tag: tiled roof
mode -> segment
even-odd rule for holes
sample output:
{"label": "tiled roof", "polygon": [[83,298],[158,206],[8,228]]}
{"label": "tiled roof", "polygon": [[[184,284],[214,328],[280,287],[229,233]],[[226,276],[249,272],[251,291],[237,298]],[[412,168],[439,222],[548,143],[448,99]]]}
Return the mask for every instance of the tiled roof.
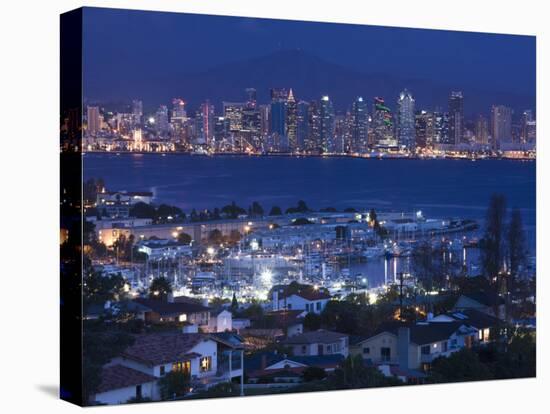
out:
{"label": "tiled roof", "polygon": [[123,354],[123,357],[130,359],[152,366],[179,361],[191,358],[190,353],[192,348],[201,342],[209,339],[208,335],[197,333],[190,333],[170,332],[168,333],[160,333],[141,335],[136,336],[134,344],[126,349]]}
{"label": "tiled roof", "polygon": [[479,329],[489,328],[497,326],[503,322],[497,318],[480,311],[473,309],[466,309],[461,311],[449,312],[451,313],[447,314],[456,320],[472,326]]}
{"label": "tiled roof", "polygon": [[150,375],[122,365],[113,365],[111,366],[107,366],[102,369],[101,376],[101,382],[97,390],[97,393],[101,393],[122,388],[129,387],[154,381],[157,379]]}
{"label": "tiled roof", "polygon": [[159,300],[144,298],[137,298],[133,301],[150,309],[150,310],[163,316],[176,316],[182,314],[205,312],[209,310],[209,308],[199,304],[187,302],[170,302]]}
{"label": "tiled roof", "polygon": [[277,311],[273,311],[266,314],[266,317],[272,318],[274,322],[277,327],[286,327],[301,323],[303,322],[303,318],[298,317],[305,312],[302,310],[281,310]]}
{"label": "tiled roof", "polygon": [[349,335],[336,332],[324,330],[321,329],[316,331],[307,332],[293,336],[289,338],[284,341],[285,344],[305,344],[324,343],[324,344],[336,342],[342,338],[347,337]]}

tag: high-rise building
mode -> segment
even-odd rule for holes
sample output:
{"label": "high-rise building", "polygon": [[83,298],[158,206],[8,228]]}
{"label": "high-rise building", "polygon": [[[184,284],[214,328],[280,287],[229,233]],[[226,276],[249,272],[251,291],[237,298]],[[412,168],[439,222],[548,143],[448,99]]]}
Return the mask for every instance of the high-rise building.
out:
{"label": "high-rise building", "polygon": [[240,132],[243,128],[243,111],[245,104],[243,103],[223,102],[223,110],[224,116],[229,122],[229,132]]}
{"label": "high-rise building", "polygon": [[158,134],[162,135],[166,134],[169,130],[169,122],[168,109],[166,105],[161,105],[158,109],[155,115],[155,127]]}
{"label": "high-rise building", "polygon": [[185,103],[182,99],[178,98],[174,98],[172,101],[171,115],[170,120],[170,124],[173,138],[177,140],[183,141],[187,141],[186,132],[186,123],[188,120],[186,111],[185,107]]}
{"label": "high-rise building", "polygon": [[434,143],[436,143],[436,120],[433,112],[422,110],[416,112],[415,117],[415,143],[416,147],[421,148],[428,148],[433,147]]}
{"label": "high-rise building", "polygon": [[87,106],[87,134],[90,136],[96,136],[100,129],[100,124],[101,124],[99,108],[98,106]]}
{"label": "high-rise building", "polygon": [[346,149],[347,151],[358,152],[366,152],[368,148],[368,116],[367,105],[363,98],[359,96],[354,101],[352,104],[351,111],[349,115],[349,133],[350,141]]}
{"label": "high-rise building", "polygon": [[486,145],[489,143],[488,138],[488,122],[486,117],[481,114],[479,114],[475,122],[475,140],[477,144]]}
{"label": "high-rise building", "polygon": [[394,129],[392,112],[385,104],[384,98],[379,97],[374,97],[374,105],[372,119],[372,123],[374,143],[377,146],[396,146],[396,141],[394,135]]}
{"label": "high-rise building", "polygon": [[306,144],[306,148],[308,151],[321,152],[320,135],[320,106],[318,101],[311,101],[308,106],[308,136]]}
{"label": "high-rise building", "polygon": [[271,113],[270,122],[271,125],[270,130],[270,134],[276,134],[281,137],[286,136],[286,105],[288,97],[286,89],[282,88],[271,88],[271,104],[270,115]]}
{"label": "high-rise building", "polygon": [[493,105],[491,112],[491,126],[492,144],[494,149],[500,149],[503,145],[512,143],[512,109],[503,105]]}
{"label": "high-rise building", "polygon": [[460,144],[463,140],[464,134],[464,100],[463,95],[461,91],[453,91],[450,96],[449,103],[449,140],[451,144],[456,145]]}
{"label": "high-rise building", "polygon": [[212,142],[214,136],[215,126],[214,106],[207,100],[202,104],[197,112],[195,119],[196,127],[196,141],[198,144],[205,145],[209,146]]}
{"label": "high-rise building", "polygon": [[296,151],[297,147],[297,103],[295,98],[292,91],[294,90],[290,89],[286,103],[286,118],[285,122],[286,130],[286,135],[288,139],[289,151]]}
{"label": "high-rise building", "polygon": [[335,116],[333,106],[329,96],[326,95],[321,98],[319,105],[319,136],[318,140],[322,153],[327,153],[334,150],[334,126],[335,128],[334,117]]}
{"label": "high-rise building", "polygon": [[446,112],[441,112],[440,110],[436,110],[433,114],[434,122],[434,132],[433,141],[432,145],[441,144],[450,144],[449,127],[449,114]]}
{"label": "high-rise building", "polygon": [[136,127],[141,125],[142,121],[143,111],[143,104],[141,100],[134,99],[132,102],[132,113],[134,120],[134,124]]}
{"label": "high-rise building", "polygon": [[309,103],[305,101],[299,101],[297,105],[297,148],[302,151],[306,149],[306,145],[308,137],[309,123],[309,119],[308,115],[309,109]]}
{"label": "high-rise building", "polygon": [[521,143],[530,144],[536,144],[536,121],[533,114],[533,110],[526,110],[522,113],[521,122]]}
{"label": "high-rise building", "polygon": [[[416,143],[415,136],[415,101],[411,93],[406,89],[401,92],[397,101],[397,136],[398,144],[400,147],[408,149],[410,151],[414,151]],[[426,143],[424,139],[424,147]]]}
{"label": "high-rise building", "polygon": [[259,105],[260,121],[260,132],[262,136],[262,137],[266,137],[270,132],[270,109],[271,109],[270,105],[266,104],[262,105]]}
{"label": "high-rise building", "polygon": [[255,109],[257,105],[257,92],[255,88],[246,88],[245,90],[247,99],[246,103],[246,107],[249,108]]}
{"label": "high-rise building", "polygon": [[172,108],[171,119],[177,118],[182,119],[186,119],[187,115],[185,107],[185,102],[180,98],[174,98],[172,101]]}

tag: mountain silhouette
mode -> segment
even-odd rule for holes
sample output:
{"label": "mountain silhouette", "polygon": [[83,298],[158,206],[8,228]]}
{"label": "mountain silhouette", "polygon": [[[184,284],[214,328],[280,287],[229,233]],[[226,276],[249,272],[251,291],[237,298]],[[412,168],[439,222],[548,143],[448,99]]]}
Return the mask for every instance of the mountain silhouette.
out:
{"label": "mountain silhouette", "polygon": [[153,111],[162,103],[169,105],[173,97],[182,97],[188,104],[188,108],[192,111],[208,98],[215,105],[217,113],[221,113],[222,101],[236,102],[245,101],[245,88],[252,87],[257,89],[258,103],[269,103],[269,89],[275,87],[293,88],[295,97],[299,100],[308,100],[318,99],[323,95],[329,95],[336,109],[343,111],[349,107],[356,96],[363,96],[370,105],[375,96],[382,96],[393,110],[400,91],[406,88],[412,92],[417,102],[416,109],[433,109],[438,107],[442,110],[447,110],[448,98],[451,90],[462,90],[465,97],[464,109],[467,115],[478,113],[488,114],[492,104],[502,104],[510,106],[518,111],[528,108],[534,108],[535,97],[500,91],[485,91],[465,85],[443,85],[427,79],[403,78],[389,74],[377,72],[374,67],[366,67],[359,71],[326,60],[300,49],[279,51],[255,58],[221,64],[200,72],[174,71],[157,76],[153,75],[147,79],[146,92],[141,97],[147,110]]}

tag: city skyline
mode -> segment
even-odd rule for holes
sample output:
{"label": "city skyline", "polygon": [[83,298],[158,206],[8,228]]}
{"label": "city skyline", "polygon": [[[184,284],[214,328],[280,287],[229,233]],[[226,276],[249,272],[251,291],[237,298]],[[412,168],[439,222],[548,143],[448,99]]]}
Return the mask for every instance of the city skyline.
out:
{"label": "city skyline", "polygon": [[[337,111],[330,96],[322,95],[317,99],[309,101],[296,96],[292,88],[269,88],[270,101],[258,101],[258,89],[251,87],[243,89],[240,101],[225,101],[217,108],[209,99],[199,104],[196,111],[183,98],[173,98],[171,107],[161,104],[154,113],[145,113],[142,99],[134,99],[124,112],[115,111],[97,106],[89,105],[86,118],[86,149],[90,151],[103,149],[151,151],[149,147],[142,145],[142,131],[145,141],[154,141],[159,151],[258,153],[299,153],[303,155],[328,154],[367,154],[372,151],[397,152],[402,155],[419,155],[419,151],[429,150],[447,153],[464,151],[496,155],[494,151],[521,151],[535,153],[536,143],[536,121],[530,108],[518,113],[508,106],[494,103],[487,111],[469,117],[465,115],[468,100],[461,91],[450,91],[447,104],[430,108],[417,106],[415,94],[406,88],[402,90],[394,103],[379,96],[370,101],[358,95],[347,107],[346,111]],[[134,139],[134,146],[127,147],[130,139]],[[136,148],[136,134],[139,138],[139,144]],[[117,145],[104,146],[109,141]]]}

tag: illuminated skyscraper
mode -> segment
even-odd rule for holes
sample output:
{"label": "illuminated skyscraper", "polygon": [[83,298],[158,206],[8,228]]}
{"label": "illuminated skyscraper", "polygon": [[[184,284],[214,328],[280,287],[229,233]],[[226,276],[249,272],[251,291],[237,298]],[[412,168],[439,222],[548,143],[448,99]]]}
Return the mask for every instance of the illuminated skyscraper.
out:
{"label": "illuminated skyscraper", "polygon": [[166,105],[161,105],[157,111],[155,115],[155,127],[158,134],[162,135],[166,134],[169,130],[169,124],[168,109]]}
{"label": "illuminated skyscraper", "polygon": [[140,126],[142,122],[143,110],[143,104],[141,100],[136,99],[132,101],[132,113],[134,120],[134,125],[136,126]]}
{"label": "illuminated skyscraper", "polygon": [[96,136],[100,129],[101,120],[100,119],[99,107],[95,106],[87,106],[87,134],[90,136]]}
{"label": "illuminated skyscraper", "polygon": [[203,145],[210,145],[214,136],[215,126],[214,107],[208,100],[202,104],[201,104],[200,108],[195,117],[196,129],[197,143]]}
{"label": "illuminated skyscraper", "polygon": [[475,135],[476,143],[484,145],[488,144],[488,123],[486,117],[480,114],[477,118],[475,124]]}
{"label": "illuminated skyscraper", "polygon": [[352,104],[350,115],[350,141],[348,151],[357,152],[366,152],[368,147],[368,112],[366,103],[362,97],[357,97]]}
{"label": "illuminated skyscraper", "polygon": [[512,142],[512,109],[502,105],[493,105],[491,112],[491,124],[492,144],[494,149],[500,149],[504,145]]}
{"label": "illuminated skyscraper", "polygon": [[334,128],[334,111],[332,103],[329,97],[325,95],[321,99],[319,105],[319,134],[318,141],[322,153],[330,152],[333,150]]}
{"label": "illuminated skyscraper", "polygon": [[286,137],[286,103],[288,96],[286,89],[282,88],[272,88],[271,91],[271,135],[275,134],[281,137]]}
{"label": "illuminated skyscraper", "polygon": [[305,150],[308,137],[309,125],[309,119],[308,115],[309,109],[309,103],[305,101],[299,101],[297,105],[297,146],[299,150]]}
{"label": "illuminated skyscraper", "polygon": [[247,108],[251,108],[255,109],[257,105],[257,92],[255,88],[248,88],[245,90],[247,99],[246,104]]}
{"label": "illuminated skyscraper", "polygon": [[536,121],[533,115],[532,110],[526,110],[522,113],[521,122],[521,143],[532,144],[536,144]]}
{"label": "illuminated skyscraper", "polygon": [[223,102],[223,107],[224,117],[228,120],[229,124],[229,131],[234,132],[238,132],[242,130],[243,126],[243,111],[245,104],[241,103]]}
{"label": "illuminated skyscraper", "polygon": [[463,141],[464,135],[464,100],[462,92],[459,91],[455,92],[451,92],[449,103],[449,143],[454,145],[458,145]]}
{"label": "illuminated skyscraper", "polygon": [[288,137],[288,141],[289,149],[291,152],[296,150],[298,145],[297,144],[297,104],[293,94],[293,92],[291,88],[286,102],[286,136]]}
{"label": "illuminated skyscraper", "polygon": [[435,125],[434,114],[425,110],[421,110],[416,112],[415,117],[415,143],[416,147],[421,148],[432,147],[435,140]]}
{"label": "illuminated skyscraper", "polygon": [[267,105],[260,105],[259,107],[260,119],[260,130],[262,137],[266,137],[270,132],[270,105],[266,104]]}
{"label": "illuminated skyscraper", "polygon": [[449,133],[449,116],[447,112],[442,112],[437,110],[433,113],[434,123],[434,131],[433,144],[446,144],[450,142]]}
{"label": "illuminated skyscraper", "polygon": [[374,105],[372,119],[372,125],[375,144],[377,146],[396,146],[396,141],[394,135],[393,117],[390,109],[386,106],[383,98],[379,97],[374,97]]}
{"label": "illuminated skyscraper", "polygon": [[[397,134],[398,145],[411,151],[414,151],[416,143],[415,136],[415,101],[411,93],[406,89],[401,92],[397,102]],[[423,143],[424,147],[426,143],[425,138]]]}

